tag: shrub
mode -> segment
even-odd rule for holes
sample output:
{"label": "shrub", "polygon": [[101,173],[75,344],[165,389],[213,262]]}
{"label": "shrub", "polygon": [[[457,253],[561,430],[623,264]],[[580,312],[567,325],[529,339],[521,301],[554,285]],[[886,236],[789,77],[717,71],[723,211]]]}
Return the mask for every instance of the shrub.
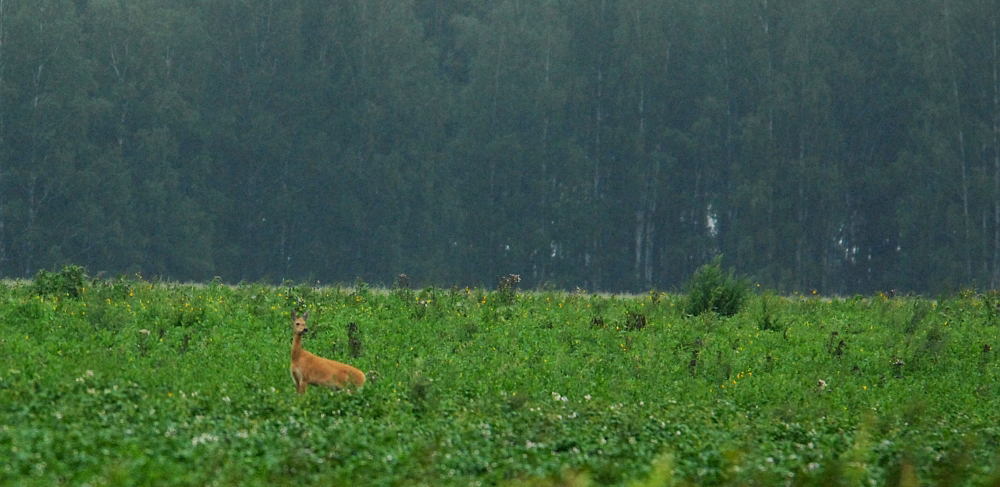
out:
{"label": "shrub", "polygon": [[500,278],[497,293],[497,297],[499,302],[504,305],[509,305],[514,303],[516,298],[516,290],[520,280],[519,274],[509,274],[508,276]]}
{"label": "shrub", "polygon": [[39,270],[34,279],[31,286],[33,293],[39,296],[63,296],[73,298],[77,298],[81,296],[85,287],[85,281],[86,277],[84,268],[79,266],[73,266],[69,265],[64,267],[60,272],[51,272],[44,270]]}
{"label": "shrub", "polygon": [[713,259],[712,263],[704,265],[697,269],[687,284],[688,299],[685,312],[692,315],[699,315],[707,311],[713,312],[723,316],[732,316],[740,312],[750,296],[750,284],[748,279],[735,277],[732,270],[724,273],[721,269],[721,254]]}

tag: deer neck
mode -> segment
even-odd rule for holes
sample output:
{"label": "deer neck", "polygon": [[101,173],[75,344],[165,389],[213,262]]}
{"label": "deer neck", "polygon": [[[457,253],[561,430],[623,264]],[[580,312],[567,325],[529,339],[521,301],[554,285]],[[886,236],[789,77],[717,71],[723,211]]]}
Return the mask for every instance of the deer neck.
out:
{"label": "deer neck", "polygon": [[301,334],[296,333],[294,335],[291,350],[291,355],[292,361],[294,361],[303,354],[302,339]]}

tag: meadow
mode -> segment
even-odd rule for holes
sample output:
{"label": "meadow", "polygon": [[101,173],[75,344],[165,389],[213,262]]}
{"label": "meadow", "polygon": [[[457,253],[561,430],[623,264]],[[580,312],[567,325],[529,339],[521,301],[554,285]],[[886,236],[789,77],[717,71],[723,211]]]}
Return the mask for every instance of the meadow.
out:
{"label": "meadow", "polygon": [[[971,291],[936,300],[879,295],[829,299],[755,292],[734,315],[686,312],[689,296],[658,292],[625,296],[518,290],[509,284],[498,289],[373,289],[361,282],[347,286],[183,284],[129,278],[93,279],[71,269],[0,285],[0,485],[213,485],[502,486],[1000,485],[1000,370],[997,295]],[[318,355],[354,365],[369,374],[364,389],[353,394],[310,386],[305,396],[296,394],[289,373],[290,311],[311,312],[304,347]]]}

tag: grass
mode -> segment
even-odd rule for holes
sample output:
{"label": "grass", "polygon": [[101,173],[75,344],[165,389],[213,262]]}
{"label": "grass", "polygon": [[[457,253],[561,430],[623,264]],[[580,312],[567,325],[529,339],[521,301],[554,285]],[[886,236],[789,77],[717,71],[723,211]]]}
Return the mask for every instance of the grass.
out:
{"label": "grass", "polygon": [[[362,285],[347,288],[167,283],[122,279],[82,281],[68,287],[0,282],[0,454],[0,485],[517,485],[1000,485],[1000,363],[992,297],[970,292],[940,301],[878,296],[841,299],[751,296],[745,309],[731,316],[685,314],[686,296],[652,292],[638,297],[554,292],[491,292],[479,289],[374,290]],[[295,395],[288,369],[291,336],[289,312],[294,308],[311,310],[310,331],[303,346],[317,355],[350,363],[370,375],[364,390],[353,395],[310,386],[306,396]]]}

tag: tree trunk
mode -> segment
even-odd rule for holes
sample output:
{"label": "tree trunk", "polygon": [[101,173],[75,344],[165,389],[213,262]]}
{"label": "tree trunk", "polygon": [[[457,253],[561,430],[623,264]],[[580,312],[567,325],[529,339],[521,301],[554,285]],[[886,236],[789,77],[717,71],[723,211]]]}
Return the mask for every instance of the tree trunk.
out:
{"label": "tree trunk", "polygon": [[[2,271],[6,262],[6,249],[5,244],[6,240],[5,229],[4,211],[6,204],[4,197],[7,191],[5,186],[3,153],[4,149],[2,141],[5,139],[5,112],[0,111],[0,275],[2,275]],[[5,78],[4,74],[5,62],[4,56],[5,52],[5,9],[4,0],[0,0],[0,106],[4,106],[4,101],[1,96],[5,91]]]}
{"label": "tree trunk", "polygon": [[996,288],[1000,283],[1000,48],[1000,42],[997,22],[994,11],[994,17],[991,24],[992,30],[992,49],[993,87],[993,141],[994,169],[994,211],[993,270],[991,287]]}
{"label": "tree trunk", "polygon": [[955,120],[957,127],[957,139],[960,161],[960,170],[963,212],[963,223],[965,238],[966,277],[971,282],[973,276],[972,265],[969,206],[969,186],[967,172],[967,165],[965,144],[962,123],[962,113],[955,62],[951,45],[952,41],[949,3],[945,1],[944,8],[946,40],[945,40],[950,80],[954,105]]}

